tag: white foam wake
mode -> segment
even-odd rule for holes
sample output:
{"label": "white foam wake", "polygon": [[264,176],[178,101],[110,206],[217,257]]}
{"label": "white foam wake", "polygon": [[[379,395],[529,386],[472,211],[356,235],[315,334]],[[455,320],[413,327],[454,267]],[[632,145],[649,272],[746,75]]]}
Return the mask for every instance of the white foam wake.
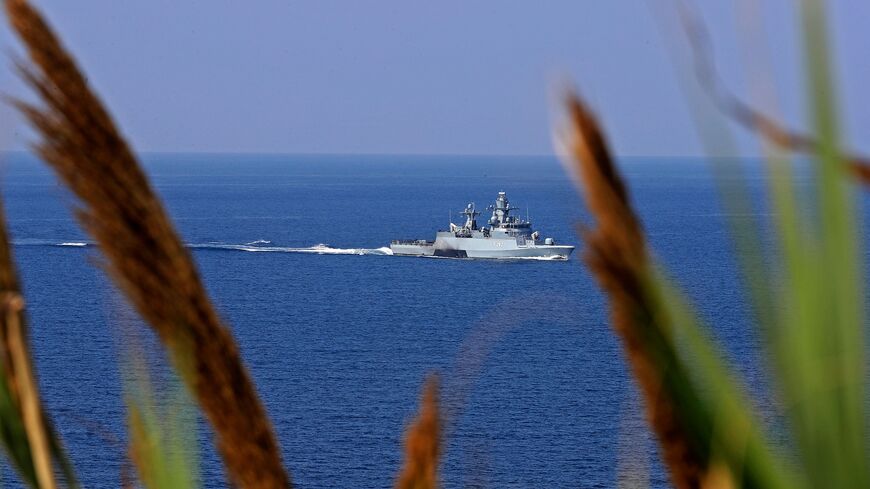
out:
{"label": "white foam wake", "polygon": [[[265,240],[257,240],[244,244],[231,244],[218,242],[202,243],[186,243],[186,247],[194,249],[203,249],[265,253],[294,253],[328,255],[367,255],[392,256],[393,252],[389,247],[369,248],[336,248],[323,243],[307,247],[293,247],[271,246],[271,241]],[[39,246],[72,247],[78,248],[96,246],[94,242],[80,241],[59,241],[32,239],[13,241],[13,245],[24,246]],[[543,256],[490,258],[485,260],[506,261],[526,260],[539,261],[564,261],[569,259],[565,256],[554,255],[550,256]],[[451,258],[449,257],[426,256],[421,258]]]}
{"label": "white foam wake", "polygon": [[[231,244],[215,242],[209,243],[186,243],[185,247],[196,249],[207,249],[254,252],[300,253],[342,255],[393,255],[389,247],[371,248],[335,248],[323,243],[308,247],[290,247],[268,246],[272,241],[264,240],[257,240],[244,244]],[[33,239],[14,240],[12,245],[21,246],[81,247],[95,246],[94,242],[80,241],[68,241]]]}
{"label": "white foam wake", "polygon": [[547,261],[568,261],[568,256],[552,255],[551,256],[527,257],[517,257],[512,259],[524,260]]}
{"label": "white foam wake", "polygon": [[306,247],[292,247],[260,246],[249,244],[241,245],[217,243],[206,243],[202,244],[188,244],[188,248],[201,249],[213,249],[252,252],[295,253],[302,253],[328,255],[393,255],[389,247],[373,248],[334,248],[326,244],[318,244],[314,246]]}

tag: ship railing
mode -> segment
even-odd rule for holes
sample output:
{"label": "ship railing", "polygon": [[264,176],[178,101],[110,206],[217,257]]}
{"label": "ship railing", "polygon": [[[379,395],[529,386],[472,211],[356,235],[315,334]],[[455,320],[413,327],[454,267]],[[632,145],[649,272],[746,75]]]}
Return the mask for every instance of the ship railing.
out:
{"label": "ship railing", "polygon": [[423,246],[427,245],[431,245],[435,242],[421,239],[410,239],[404,240],[398,239],[396,240],[392,240],[390,244],[401,245],[419,245]]}
{"label": "ship railing", "polygon": [[514,229],[527,228],[531,227],[531,223],[528,221],[521,221],[517,222],[503,222],[498,225],[498,227],[509,229]]}

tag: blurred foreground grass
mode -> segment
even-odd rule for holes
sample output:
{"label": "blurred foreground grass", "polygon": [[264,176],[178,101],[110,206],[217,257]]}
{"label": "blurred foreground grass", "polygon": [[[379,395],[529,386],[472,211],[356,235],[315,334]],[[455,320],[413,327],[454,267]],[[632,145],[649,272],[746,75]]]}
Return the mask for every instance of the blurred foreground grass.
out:
{"label": "blurred foreground grass", "polygon": [[[754,128],[772,143],[768,166],[773,174],[768,188],[773,210],[774,248],[768,257],[762,223],[747,224],[732,217],[731,229],[771,369],[773,396],[781,399],[794,447],[772,447],[752,412],[752,404],[721,356],[710,332],[652,258],[629,199],[596,120],[579,99],[569,96],[570,122],[562,138],[567,164],[580,175],[587,204],[598,222],[595,228],[582,231],[589,248],[585,259],[610,298],[613,321],[645,399],[649,421],[657,436],[675,487],[869,487],[870,455],[867,445],[867,418],[863,265],[855,204],[856,177],[866,174],[867,168],[854,168],[841,151],[822,2],[806,1],[801,2],[809,94],[815,137],[791,137],[765,117],[747,110],[735,111],[743,124]],[[784,148],[811,152],[815,173],[812,191],[798,196]],[[726,207],[745,209],[750,203],[725,199]],[[728,188],[724,195],[747,196],[747,188]],[[718,137],[727,138],[720,126]]]}
{"label": "blurred foreground grass", "polygon": [[[602,131],[588,107],[574,95],[566,97],[567,124],[559,135],[566,162],[582,183],[585,200],[597,223],[580,231],[587,245],[585,261],[609,297],[614,330],[622,341],[630,367],[644,397],[649,423],[656,436],[675,487],[847,488],[870,487],[866,421],[863,264],[854,199],[854,161],[846,162],[841,152],[821,1],[801,2],[814,137],[801,139],[800,150],[812,152],[816,171],[814,192],[798,199],[786,152],[772,151],[768,165],[778,177],[769,179],[776,237],[773,261],[761,256],[765,240],[759,224],[731,223],[772,372],[772,385],[783,404],[795,447],[772,447],[736,377],[725,362],[709,330],[654,259]],[[242,487],[289,487],[291,483],[271,426],[228,329],[217,317],[188,254],[126,141],[74,62],[38,13],[25,0],[4,0],[8,18],[26,47],[29,61],[19,63],[19,73],[42,99],[43,107],[12,100],[39,134],[34,149],[79,199],[78,218],[105,255],[107,272],[164,344],[179,375],[181,392],[170,401],[158,394],[141,368],[131,368],[132,380],[126,388],[132,461],[137,469],[139,483],[147,487],[191,487],[200,484],[196,458],[191,457],[196,414],[189,397],[209,420],[231,484]],[[0,221],[0,441],[23,482],[32,487],[76,486],[74,472],[41,406],[27,344],[23,305],[2,218]],[[418,418],[408,429],[405,464],[395,482],[398,488],[436,488],[438,464],[443,445],[436,379],[426,384]],[[750,119],[764,136],[785,147],[789,139],[772,137],[768,119]]]}

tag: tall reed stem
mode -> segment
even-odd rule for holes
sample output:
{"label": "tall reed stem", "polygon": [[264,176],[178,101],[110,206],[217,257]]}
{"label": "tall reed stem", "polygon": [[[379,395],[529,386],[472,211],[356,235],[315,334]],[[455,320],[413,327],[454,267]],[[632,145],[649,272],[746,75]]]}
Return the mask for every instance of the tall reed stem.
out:
{"label": "tall reed stem", "polygon": [[191,256],[184,246],[133,152],[72,58],[39,13],[24,0],[5,0],[8,17],[27,50],[32,64],[19,66],[21,75],[44,102],[45,109],[18,101],[13,102],[42,137],[34,149],[57,173],[62,181],[78,196],[82,205],[76,214],[87,232],[94,236],[107,260],[104,266],[137,310],[159,336],[214,429],[217,444],[232,483],[247,488],[277,488],[290,486],[290,479],[281,462],[281,454],[269,420],[229,330],[219,319],[204,289]]}

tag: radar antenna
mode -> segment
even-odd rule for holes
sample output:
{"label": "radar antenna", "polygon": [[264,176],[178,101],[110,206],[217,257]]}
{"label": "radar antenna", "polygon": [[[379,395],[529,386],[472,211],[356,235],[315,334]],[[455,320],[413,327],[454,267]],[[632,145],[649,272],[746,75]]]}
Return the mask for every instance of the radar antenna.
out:
{"label": "radar antenna", "polygon": [[475,210],[475,204],[473,203],[469,203],[462,213],[464,215],[467,217],[465,227],[470,230],[477,230],[476,217],[481,213]]}

